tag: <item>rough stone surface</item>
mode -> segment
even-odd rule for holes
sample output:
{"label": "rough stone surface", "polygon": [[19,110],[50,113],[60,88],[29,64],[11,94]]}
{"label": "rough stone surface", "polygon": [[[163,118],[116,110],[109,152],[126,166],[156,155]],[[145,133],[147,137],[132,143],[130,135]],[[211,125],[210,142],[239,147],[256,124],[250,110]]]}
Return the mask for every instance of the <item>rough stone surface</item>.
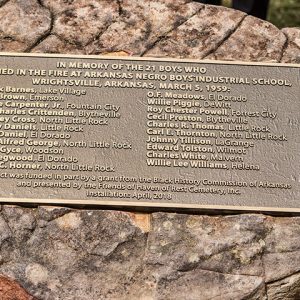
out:
{"label": "rough stone surface", "polygon": [[278,281],[269,285],[268,290],[268,299],[273,300],[289,300],[300,299],[300,274],[296,274]]}
{"label": "rough stone surface", "polygon": [[147,253],[147,260],[151,263],[157,265],[164,264],[171,270],[180,270],[184,272],[197,268],[217,272],[233,274],[241,274],[255,276],[263,276],[263,268],[261,259],[261,255],[265,247],[264,237],[266,236],[268,230],[265,224],[265,218],[261,216],[249,215],[243,215],[235,217],[214,217],[165,214],[155,214],[153,218],[153,226],[154,230],[150,235],[148,240],[152,246]]}
{"label": "rough stone surface", "polygon": [[300,239],[296,237],[300,237],[300,218],[279,218],[274,220],[270,225],[271,229],[266,239],[266,246],[264,258],[264,264],[266,268],[265,272],[266,282],[272,282],[289,276],[300,271]]}
{"label": "rough stone surface", "polygon": [[176,277],[167,278],[161,281],[158,286],[158,295],[157,299],[202,299],[230,300],[233,299],[265,299],[263,282],[261,278],[214,273],[210,271],[197,270],[186,273],[178,273]]}
{"label": "rough stone surface", "polygon": [[125,51],[137,55],[141,55],[167,33],[174,30],[183,23],[203,8],[204,6],[198,3],[190,3],[190,1],[174,1],[168,0],[164,1],[158,0],[148,0],[136,2],[128,0],[120,1],[120,18],[110,26],[104,34],[87,48],[88,53],[99,53],[106,52]]}
{"label": "rough stone surface", "polygon": [[17,41],[25,43],[27,46],[31,46],[34,44],[46,34],[50,32],[51,26],[51,19],[50,12],[46,9],[40,6],[37,0],[12,0],[3,5],[0,9],[0,29],[6,36],[11,38]]}
{"label": "rough stone surface", "polygon": [[51,53],[70,54],[84,54],[84,50],[77,46],[69,43],[61,39],[55,35],[50,35],[42,41],[37,46],[33,48],[31,52],[36,53]]}
{"label": "rough stone surface", "polygon": [[164,37],[147,52],[144,54],[148,56],[190,58],[203,58],[216,49],[222,42],[225,39],[236,29],[245,16],[243,13],[225,8],[219,8],[215,6],[207,6],[201,10],[187,21]]}
{"label": "rough stone surface", "polygon": [[247,16],[233,34],[225,40],[221,44],[216,51],[207,57],[211,59],[233,60],[248,61],[269,61],[278,62],[281,60],[283,48],[286,41],[286,37],[280,30],[270,23],[263,21],[251,16]]}
{"label": "rough stone surface", "polygon": [[283,31],[287,38],[287,43],[283,53],[282,62],[300,63],[300,28],[285,28],[281,31]]}
{"label": "rough stone surface", "polygon": [[5,52],[3,51],[12,52],[21,52],[26,50],[27,49],[27,45],[25,43],[17,41],[12,37],[8,35],[7,36],[4,32],[0,31],[0,51]]}
{"label": "rough stone surface", "polygon": [[33,295],[39,299],[116,299],[121,295],[126,295],[126,290],[141,267],[146,245],[146,233],[138,227],[128,213],[107,211],[74,211],[62,208],[51,208],[41,207],[37,209],[23,209],[11,206],[4,206],[0,218],[0,236],[1,258],[0,273],[15,279]]}
{"label": "rough stone surface", "polygon": [[126,53],[130,55],[187,58],[200,58],[230,60],[255,61],[277,61],[298,63],[300,54],[299,40],[300,28],[286,28],[281,31],[272,24],[224,7],[208,6],[188,0],[149,0],[141,1],[117,0],[0,0],[0,51],[59,53],[86,54]]}
{"label": "rough stone surface", "polygon": [[0,294],[1,300],[35,300],[35,298],[30,295],[18,284],[14,281],[10,279],[3,276],[0,276]]}
{"label": "rough stone surface", "polygon": [[[246,214],[230,216],[211,216],[163,213],[141,214],[114,211],[84,210],[56,207],[23,208],[4,204],[0,212],[0,275],[0,299],[14,299],[79,300],[118,299],[125,300],[192,299],[279,300],[283,299],[296,300],[300,298],[300,217],[272,217],[260,214]],[[271,24],[227,8],[207,6],[187,0],[148,0],[142,1],[114,0],[0,0],[0,51],[18,51],[56,53],[128,55],[221,59],[227,60],[300,62],[300,28],[286,28],[281,31]]]}
{"label": "rough stone surface", "polygon": [[95,1],[77,1],[75,5],[64,11],[58,15],[54,22],[53,32],[67,41],[74,44],[84,46],[98,37],[102,33],[104,32],[109,25],[115,21],[118,15],[118,6],[117,1],[109,0]]}
{"label": "rough stone surface", "polygon": [[31,294],[38,299],[158,299],[258,299],[299,299],[300,283],[299,271],[300,221],[298,217],[289,218],[250,214],[230,216],[209,216],[166,213],[154,213],[150,215],[112,211],[90,210],[77,210],[60,207],[40,207],[33,209],[5,205],[0,213],[0,273],[15,280]]}

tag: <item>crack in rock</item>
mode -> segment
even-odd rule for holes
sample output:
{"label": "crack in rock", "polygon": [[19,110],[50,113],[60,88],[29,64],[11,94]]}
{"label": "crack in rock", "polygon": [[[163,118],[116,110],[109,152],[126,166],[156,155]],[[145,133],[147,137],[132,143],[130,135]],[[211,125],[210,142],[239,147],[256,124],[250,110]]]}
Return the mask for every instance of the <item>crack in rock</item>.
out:
{"label": "crack in rock", "polygon": [[284,44],[281,50],[279,61],[280,62],[282,62],[284,54],[290,42],[289,39],[288,35],[284,33],[286,32],[282,31],[285,36],[286,39]]}
{"label": "crack in rock", "polygon": [[300,63],[300,29],[298,28],[286,28],[282,29],[282,31],[285,35],[287,37],[288,43],[284,46],[286,46],[282,53],[281,62],[286,63]]}
{"label": "crack in rock", "polygon": [[145,52],[147,48],[151,47],[158,39],[184,22],[192,15],[196,13],[204,5],[197,3],[188,3],[184,5],[179,1],[175,1],[175,4],[165,0],[146,0],[137,4],[129,1],[123,1],[121,18],[113,24],[100,36],[98,40],[91,44],[87,49],[87,53],[97,54],[99,53],[125,51],[125,52],[140,56]]}
{"label": "crack in rock", "polygon": [[164,39],[160,41],[149,51],[144,55],[147,56],[166,57],[189,58],[203,58],[215,48],[228,34],[234,30],[245,14],[240,12],[225,8],[224,7],[220,8],[213,6],[205,6],[202,10],[169,34]]}
{"label": "crack in rock", "polygon": [[[49,37],[53,29],[54,23],[54,17],[53,13],[49,10],[50,18],[50,25],[48,30],[42,35],[40,37],[35,43],[27,48],[24,52],[32,52],[32,50],[40,44],[48,37]],[[39,3],[41,3],[40,0]]]}
{"label": "crack in rock", "polygon": [[237,30],[213,53],[207,57],[208,59],[227,60],[254,61],[260,61],[279,62],[280,60],[282,48],[283,48],[286,41],[285,35],[276,27],[272,24],[251,16],[247,16]]}
{"label": "crack in rock", "polygon": [[200,7],[196,12],[187,18],[177,22],[174,27],[169,30],[170,31],[165,32],[154,41],[151,44],[147,45],[146,49],[141,53],[141,56],[146,56],[146,54],[150,51],[160,42],[167,38],[168,35],[175,31],[181,26],[183,25],[191,19],[201,11],[204,7]]}
{"label": "crack in rock", "polygon": [[268,299],[273,300],[281,300],[283,299],[296,300],[300,298],[300,273],[297,273],[267,285],[267,291]]}
{"label": "crack in rock", "polygon": [[216,44],[215,48],[210,50],[207,54],[204,55],[202,59],[204,59],[208,57],[209,55],[213,55],[228,39],[238,30],[242,23],[245,19],[247,17],[246,13],[239,21],[233,29],[228,31],[228,32],[224,38],[224,39],[220,41],[220,42]]}

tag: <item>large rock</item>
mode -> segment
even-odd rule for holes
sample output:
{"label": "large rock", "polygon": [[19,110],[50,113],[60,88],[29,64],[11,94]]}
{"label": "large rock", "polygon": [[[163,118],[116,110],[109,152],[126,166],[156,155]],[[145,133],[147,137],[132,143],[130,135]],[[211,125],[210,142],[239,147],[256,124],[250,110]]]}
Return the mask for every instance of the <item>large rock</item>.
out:
{"label": "large rock", "polygon": [[[4,205],[0,215],[0,236],[1,258],[0,273],[16,281],[32,295],[38,299],[203,299],[268,299],[299,299],[299,250],[300,218],[279,218],[253,214],[246,214],[231,216],[209,216],[163,213],[153,213],[150,224],[147,214],[139,215],[123,212],[95,210],[78,210],[60,207],[41,207],[34,209]],[[283,284],[285,289],[279,289]]]}
{"label": "large rock", "polygon": [[[238,299],[273,299],[300,299],[300,217],[272,217],[259,214],[245,214],[230,216],[211,216],[163,213],[141,214],[114,211],[92,210],[78,210],[60,207],[50,207],[26,208],[4,205],[0,214],[0,274],[0,299],[42,299],[51,300],[146,299],[150,300],[165,299]],[[0,0],[0,51],[25,51],[50,53],[99,54],[105,53],[185,58],[199,58],[254,61],[300,62],[300,30],[296,28],[279,29],[269,23],[223,7],[206,6],[187,0],[149,0],[141,1],[119,0],[9,0]]]}
{"label": "large rock", "polygon": [[112,52],[125,52],[132,55],[186,58],[201,58],[229,60],[298,62],[300,53],[299,42],[299,28],[288,28],[281,30],[269,23],[225,7],[208,6],[188,0],[150,0],[140,1],[118,0],[72,0],[68,1],[62,0],[1,0],[0,5],[0,51],[26,51],[50,53],[101,54]]}

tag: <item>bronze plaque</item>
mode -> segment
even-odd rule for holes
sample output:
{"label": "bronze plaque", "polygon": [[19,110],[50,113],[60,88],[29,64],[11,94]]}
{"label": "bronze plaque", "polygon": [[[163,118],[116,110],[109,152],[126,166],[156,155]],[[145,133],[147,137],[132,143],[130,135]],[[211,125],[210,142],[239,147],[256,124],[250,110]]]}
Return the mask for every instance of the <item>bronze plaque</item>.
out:
{"label": "bronze plaque", "polygon": [[300,141],[299,137],[300,117],[300,85],[299,66],[292,65],[202,61],[80,56],[15,54],[3,53],[0,57],[0,174],[1,179],[0,202],[15,202],[85,204],[173,208],[258,210],[267,211],[300,211]]}

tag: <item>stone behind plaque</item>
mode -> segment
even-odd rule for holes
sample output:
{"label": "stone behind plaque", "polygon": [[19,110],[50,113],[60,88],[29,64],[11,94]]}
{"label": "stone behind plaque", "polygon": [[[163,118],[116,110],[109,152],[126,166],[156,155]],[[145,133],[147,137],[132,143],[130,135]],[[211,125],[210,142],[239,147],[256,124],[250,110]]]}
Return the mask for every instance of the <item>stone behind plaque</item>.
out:
{"label": "stone behind plaque", "polygon": [[[128,213],[124,211],[77,209],[41,206],[34,208],[3,205],[0,215],[0,232],[1,258],[0,299],[189,299],[299,299],[300,289],[300,219],[296,217],[273,217],[262,214],[242,214],[214,216],[158,212],[149,214]],[[206,6],[188,1],[73,1],[29,0],[17,1],[0,1],[0,49],[4,52],[34,52],[80,54],[101,54],[110,53],[126,55],[167,57],[200,59],[204,58],[249,61],[299,63],[300,51],[299,44],[300,30],[296,28],[279,29],[268,23],[226,8]],[[23,293],[21,287],[28,291]]]}

